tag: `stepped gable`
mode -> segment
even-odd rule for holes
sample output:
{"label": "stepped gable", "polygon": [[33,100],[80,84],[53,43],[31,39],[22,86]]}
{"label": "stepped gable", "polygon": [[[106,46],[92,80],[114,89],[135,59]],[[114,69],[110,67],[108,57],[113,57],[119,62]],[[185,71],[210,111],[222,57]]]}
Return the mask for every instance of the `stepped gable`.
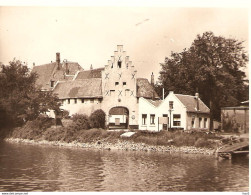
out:
{"label": "stepped gable", "polygon": [[59,82],[54,89],[53,92],[58,95],[59,99],[76,98],[102,98],[102,83],[100,78],[92,78],[90,79],[84,79],[71,81],[63,82]]}
{"label": "stepped gable", "polygon": [[206,113],[210,113],[210,109],[202,102],[200,98],[199,99],[199,110],[197,110],[197,101],[196,96],[186,95],[179,94],[175,94],[176,97],[181,101],[184,106],[186,106],[187,110],[187,112],[197,112]]}
{"label": "stepped gable", "polygon": [[85,79],[96,78],[102,78],[102,71],[105,69],[103,68],[97,68],[99,69],[94,69],[90,70],[82,71],[79,72],[75,80]]}
{"label": "stepped gable", "polygon": [[148,79],[142,78],[137,78],[137,97],[143,97],[148,99],[151,98],[155,99],[159,99],[159,97],[157,93],[155,91],[153,87],[149,82]]}

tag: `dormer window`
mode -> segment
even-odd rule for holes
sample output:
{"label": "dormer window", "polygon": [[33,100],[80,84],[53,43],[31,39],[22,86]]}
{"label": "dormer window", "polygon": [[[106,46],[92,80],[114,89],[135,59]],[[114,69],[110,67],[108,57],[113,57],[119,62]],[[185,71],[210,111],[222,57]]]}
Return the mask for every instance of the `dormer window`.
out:
{"label": "dormer window", "polygon": [[118,61],[118,68],[121,68],[122,62],[123,61]]}
{"label": "dormer window", "polygon": [[55,87],[54,86],[55,81],[51,81],[51,87]]}

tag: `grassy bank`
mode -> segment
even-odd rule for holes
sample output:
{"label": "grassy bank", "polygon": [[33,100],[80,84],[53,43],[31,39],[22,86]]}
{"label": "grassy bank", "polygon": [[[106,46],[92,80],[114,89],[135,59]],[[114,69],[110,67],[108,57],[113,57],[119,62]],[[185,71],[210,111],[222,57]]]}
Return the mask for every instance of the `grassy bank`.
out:
{"label": "grassy bank", "polygon": [[219,137],[214,134],[209,134],[196,132],[192,133],[188,133],[181,131],[177,131],[173,132],[163,131],[154,133],[154,132],[143,131],[137,130],[135,134],[129,138],[121,137],[119,136],[125,132],[123,131],[109,131],[102,129],[87,129],[89,130],[81,129],[76,129],[73,124],[74,122],[70,120],[66,122],[64,127],[51,126],[52,122],[48,120],[41,123],[38,121],[32,121],[27,123],[23,127],[15,128],[9,135],[9,137],[41,141],[41,140],[52,141],[57,141],[69,143],[73,142],[86,143],[106,142],[111,143],[115,143],[119,141],[124,141],[134,143],[141,143],[146,144],[152,146],[177,146],[175,147],[191,146],[199,148],[205,148],[214,149],[219,141],[220,137]]}

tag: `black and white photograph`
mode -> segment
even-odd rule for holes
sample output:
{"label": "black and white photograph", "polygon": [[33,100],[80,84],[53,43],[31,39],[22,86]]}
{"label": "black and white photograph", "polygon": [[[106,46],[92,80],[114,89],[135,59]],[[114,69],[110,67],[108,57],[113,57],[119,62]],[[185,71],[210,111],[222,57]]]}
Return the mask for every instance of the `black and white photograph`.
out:
{"label": "black and white photograph", "polygon": [[0,2],[0,191],[2,195],[14,195],[17,191],[27,195],[34,192],[211,192],[239,192],[239,194],[248,194],[249,188],[249,13],[248,1],[221,1],[225,3],[190,4],[184,1],[169,3],[165,1],[105,1],[96,3],[89,1],[79,2],[74,4],[67,1],[46,1],[48,4],[15,4],[5,1]]}

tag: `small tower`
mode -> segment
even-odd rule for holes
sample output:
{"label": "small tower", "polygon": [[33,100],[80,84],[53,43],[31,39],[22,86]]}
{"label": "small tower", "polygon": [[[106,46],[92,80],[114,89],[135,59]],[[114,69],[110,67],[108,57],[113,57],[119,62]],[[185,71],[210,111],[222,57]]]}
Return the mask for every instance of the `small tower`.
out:
{"label": "small tower", "polygon": [[93,70],[93,67],[91,63],[90,70]]}

